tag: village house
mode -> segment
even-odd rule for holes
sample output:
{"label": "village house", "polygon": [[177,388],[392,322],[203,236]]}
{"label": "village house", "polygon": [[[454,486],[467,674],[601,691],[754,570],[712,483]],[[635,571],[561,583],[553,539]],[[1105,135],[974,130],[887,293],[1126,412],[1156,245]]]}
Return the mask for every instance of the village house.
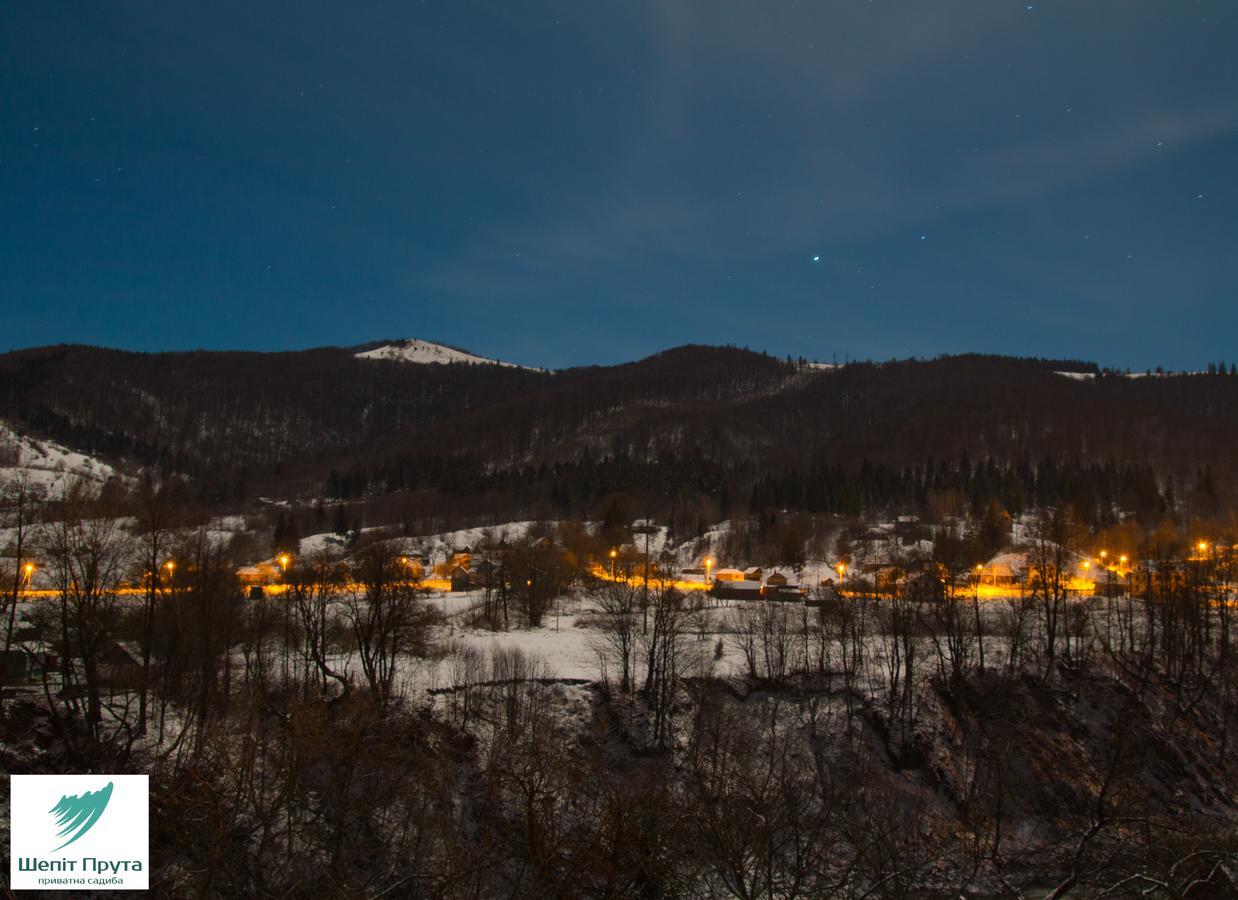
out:
{"label": "village house", "polygon": [[695,566],[686,567],[681,570],[681,577],[686,581],[705,583],[707,575],[705,567]]}
{"label": "village house", "polygon": [[140,684],[142,667],[141,654],[135,646],[126,641],[112,641],[103,650],[99,657],[97,669],[100,682],[112,688],[134,688]]}
{"label": "village house", "polygon": [[716,580],[710,590],[711,595],[718,599],[759,600],[763,595],[764,587],[760,581],[740,580]]}
{"label": "village house", "polygon": [[916,602],[942,602],[945,598],[945,583],[940,573],[929,567],[925,570],[907,577],[903,583],[904,594],[907,599]]}

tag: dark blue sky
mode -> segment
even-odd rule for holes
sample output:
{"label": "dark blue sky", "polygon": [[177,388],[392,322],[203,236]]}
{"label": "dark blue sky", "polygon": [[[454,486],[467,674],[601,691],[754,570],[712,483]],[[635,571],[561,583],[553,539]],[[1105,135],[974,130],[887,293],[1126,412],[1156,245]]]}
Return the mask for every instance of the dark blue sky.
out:
{"label": "dark blue sky", "polygon": [[1036,3],[995,0],[624,0],[620,2],[112,2],[93,4],[41,0],[0,5],[0,348],[81,341],[140,349],[213,348],[285,349],[405,336],[444,340],[488,355],[548,366],[626,360],[684,342],[730,343],[821,359],[926,355],[969,350],[1088,358],[1117,366],[1190,368],[1238,355],[1238,11],[1230,0],[1057,0]]}

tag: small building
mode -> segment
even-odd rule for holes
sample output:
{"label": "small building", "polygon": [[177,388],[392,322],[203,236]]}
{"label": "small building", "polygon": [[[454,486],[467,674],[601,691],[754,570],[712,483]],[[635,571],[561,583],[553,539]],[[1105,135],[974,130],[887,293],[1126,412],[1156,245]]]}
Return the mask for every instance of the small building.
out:
{"label": "small building", "polygon": [[844,602],[836,590],[831,579],[825,579],[820,588],[810,593],[806,593],[803,598],[805,606],[817,608],[824,610],[838,610],[842,608]]}
{"label": "small building", "polygon": [[996,556],[983,565],[979,572],[981,583],[1001,588],[1014,588],[1024,580],[1028,568],[1026,554],[1018,552],[1006,552]]}
{"label": "small building", "polygon": [[762,568],[753,566],[748,568],[743,571],[744,580],[759,582],[761,581],[764,573]]}
{"label": "small building", "polygon": [[424,578],[425,570],[425,566],[421,558],[417,556],[402,556],[400,559],[401,566],[400,577],[415,580],[420,580]]}
{"label": "small building", "polygon": [[278,564],[273,561],[264,561],[253,565],[239,567],[235,572],[238,581],[245,587],[272,585],[278,583],[281,579],[282,572]]}
{"label": "small building", "polygon": [[466,546],[445,550],[443,554],[444,558],[442,562],[434,564],[432,568],[433,574],[440,577],[450,578],[453,570],[459,566],[469,570],[473,555],[471,548]]}
{"label": "small building", "polygon": [[111,687],[136,687],[140,684],[142,666],[141,655],[137,648],[127,642],[113,641],[102,650],[97,665],[100,682]]}
{"label": "small building", "polygon": [[904,569],[898,566],[890,565],[882,565],[871,570],[871,576],[875,590],[880,593],[892,593],[901,581],[905,579],[906,573]]}
{"label": "small building", "polygon": [[715,582],[739,582],[745,580],[745,573],[737,569],[731,568],[718,569],[714,574],[714,578]]}
{"label": "small building", "polygon": [[3,672],[3,684],[7,687],[34,679],[41,674],[45,667],[45,660],[21,647],[13,647],[6,652],[0,651],[0,668]]}
{"label": "small building", "polygon": [[920,602],[943,602],[945,598],[945,584],[940,574],[932,569],[927,569],[919,573],[908,577],[904,582],[905,597],[910,600]]}
{"label": "small building", "polygon": [[463,566],[457,565],[448,572],[452,592],[463,592],[471,590],[476,586],[473,573],[467,567]]}
{"label": "small building", "polygon": [[1015,575],[1012,566],[1005,562],[996,562],[981,570],[981,582],[997,586],[1014,586],[1016,582]]}
{"label": "small building", "polygon": [[775,572],[766,577],[763,593],[766,599],[773,601],[800,601],[805,600],[809,592],[807,588],[790,582],[786,575],[779,572]]}
{"label": "small building", "polygon": [[710,590],[711,595],[718,599],[761,600],[763,596],[763,586],[760,582],[745,580],[716,580]]}
{"label": "small building", "polygon": [[1126,595],[1128,591],[1127,579],[1118,574],[1110,574],[1096,578],[1094,594],[1100,597],[1121,597]]}

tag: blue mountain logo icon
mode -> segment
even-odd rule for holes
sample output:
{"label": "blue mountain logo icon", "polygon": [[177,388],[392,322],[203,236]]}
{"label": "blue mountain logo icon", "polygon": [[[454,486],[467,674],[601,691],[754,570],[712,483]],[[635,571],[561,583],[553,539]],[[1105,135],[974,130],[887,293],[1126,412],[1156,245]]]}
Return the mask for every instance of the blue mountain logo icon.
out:
{"label": "blue mountain logo icon", "polygon": [[109,781],[103,789],[78,795],[63,795],[59,801],[49,812],[56,817],[56,824],[59,829],[58,838],[72,835],[52,853],[62,849],[85,835],[97,822],[109,803],[113,790],[113,783]]}

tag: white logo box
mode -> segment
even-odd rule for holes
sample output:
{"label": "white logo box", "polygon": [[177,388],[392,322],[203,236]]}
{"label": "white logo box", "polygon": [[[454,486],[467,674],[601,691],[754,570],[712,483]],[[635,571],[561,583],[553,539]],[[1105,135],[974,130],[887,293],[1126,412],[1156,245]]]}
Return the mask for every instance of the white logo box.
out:
{"label": "white logo box", "polygon": [[10,775],[10,887],[16,890],[147,890],[149,874],[149,778],[145,775],[99,775]]}

